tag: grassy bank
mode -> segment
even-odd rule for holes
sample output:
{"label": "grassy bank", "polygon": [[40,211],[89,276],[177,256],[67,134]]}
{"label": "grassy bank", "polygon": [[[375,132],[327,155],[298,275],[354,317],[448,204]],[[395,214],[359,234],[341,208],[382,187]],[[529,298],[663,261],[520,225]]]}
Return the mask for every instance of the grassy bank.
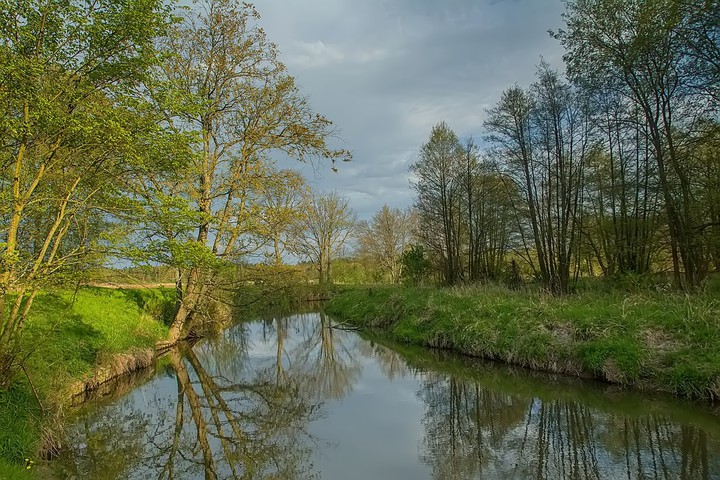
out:
{"label": "grassy bank", "polygon": [[378,287],[346,291],[336,296],[325,306],[328,313],[362,327],[381,329],[394,338],[404,342],[456,350],[462,353],[545,371],[598,378],[610,382],[648,389],[667,391],[681,396],[720,399],[720,300],[714,295],[688,296],[663,292],[626,293],[620,292],[593,292],[558,298],[539,293],[517,293],[494,287],[456,289]]}
{"label": "grassy bank", "polygon": [[88,379],[98,366],[117,361],[115,355],[153,348],[154,344],[166,336],[167,329],[162,320],[173,300],[171,290],[114,290],[94,288],[83,288],[77,292],[67,291],[44,293],[37,297],[23,335],[23,352],[28,356],[25,364],[29,378],[37,391],[41,406],[35,398],[29,381],[21,375],[17,379],[10,390],[0,392],[0,479],[27,478],[33,469],[27,470],[25,459],[36,462],[40,447],[52,430],[51,424],[57,420],[58,414],[68,402],[72,386]]}
{"label": "grassy bank", "polygon": [[545,402],[563,401],[579,403],[600,410],[632,417],[646,417],[649,413],[668,418],[676,422],[696,425],[708,431],[720,433],[720,405],[701,405],[692,400],[681,401],[664,393],[639,392],[612,384],[585,380],[569,376],[552,374],[525,369],[458,354],[449,350],[429,349],[417,345],[403,344],[390,340],[385,336],[362,331],[362,336],[382,349],[387,349],[395,355],[399,355],[413,372],[434,372],[449,375],[467,382],[472,382],[492,392],[530,400],[539,399]]}

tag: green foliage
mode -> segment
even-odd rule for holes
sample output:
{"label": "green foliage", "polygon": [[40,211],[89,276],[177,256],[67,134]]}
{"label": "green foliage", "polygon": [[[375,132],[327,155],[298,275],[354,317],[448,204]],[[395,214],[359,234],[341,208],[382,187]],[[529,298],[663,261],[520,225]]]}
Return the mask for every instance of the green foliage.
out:
{"label": "green foliage", "polygon": [[133,303],[137,304],[142,313],[167,325],[171,323],[175,312],[177,295],[175,289],[167,288],[154,288],[150,289],[144,288],[136,288],[132,289],[124,289],[118,290],[125,294]]}
{"label": "green foliage", "polygon": [[7,462],[4,458],[0,457],[0,477],[4,480],[21,480],[33,478],[32,474],[32,470],[27,468],[26,465],[22,464]]}
{"label": "green foliage", "polygon": [[0,391],[0,436],[0,478],[25,478],[25,469],[24,458],[33,458],[37,447],[37,442],[39,435],[39,422],[40,410],[27,384],[18,382],[9,389]]}
{"label": "green foliage", "polygon": [[512,259],[507,266],[503,274],[503,280],[505,284],[509,288],[513,290],[519,290],[524,284],[523,277],[518,264],[516,260]]}
{"label": "green foliage", "polygon": [[706,280],[705,287],[705,294],[713,298],[720,298],[720,273],[714,273],[709,276]]}
{"label": "green foliage", "polygon": [[402,271],[402,277],[403,283],[410,285],[418,285],[422,284],[427,280],[430,273],[431,264],[425,253],[423,245],[411,245],[408,249],[404,251],[401,257]]}
{"label": "green foliage", "polygon": [[120,285],[132,285],[153,286],[156,284],[172,284],[175,280],[176,270],[171,267],[162,266],[139,266],[121,269],[109,268],[99,268],[88,271],[87,276],[88,281],[94,283],[108,283]]}
{"label": "green foliage", "polygon": [[374,269],[361,259],[347,257],[331,261],[331,268],[333,283],[348,285],[359,285],[376,283],[379,279],[382,273],[379,269]]}
{"label": "green foliage", "polygon": [[[16,2],[3,1],[0,10],[0,126],[4,139],[0,148],[0,219],[0,237],[4,242],[0,252],[0,349],[9,350],[19,340],[37,289],[70,284],[81,280],[86,270],[102,263],[117,230],[110,217],[130,194],[124,178],[131,167],[141,162],[151,132],[158,133],[155,118],[147,119],[147,95],[137,93],[141,83],[158,62],[157,38],[165,34],[172,20],[170,16],[171,3],[159,0],[97,1],[20,0]],[[6,300],[17,294],[18,308],[7,308]]]}
{"label": "green foliage", "polygon": [[[646,164],[633,175],[642,180],[633,187],[632,174],[624,180],[602,171],[597,187],[606,193],[599,198],[611,196],[609,204],[618,238],[609,242],[611,254],[607,264],[611,270],[616,262],[621,272],[645,272],[657,241],[657,212],[665,215],[666,236],[670,236],[675,283],[689,291],[699,289],[713,257],[712,230],[717,223],[717,209],[709,199],[717,181],[717,168],[712,165],[714,155],[707,155],[709,123],[717,123],[716,105],[720,71],[717,67],[720,54],[717,45],[720,29],[717,13],[720,8],[717,1],[701,2],[689,0],[571,0],[566,2],[565,27],[554,35],[566,49],[564,57],[569,77],[582,88],[585,95],[597,99],[606,118],[615,117],[608,132],[616,141],[602,147],[609,152],[608,159],[619,163],[620,172],[640,161]],[[623,159],[620,131],[633,132],[632,124],[642,125],[646,135],[632,135],[634,146],[627,161]],[[629,198],[616,198],[619,192],[630,192],[634,189],[635,206]],[[602,206],[594,209],[602,215],[610,209]],[[597,234],[594,247],[605,241]],[[618,171],[617,163],[610,171]],[[638,153],[645,150],[644,159]]]}
{"label": "green foliage", "polygon": [[349,290],[332,298],[326,306],[327,312],[361,326],[381,328],[393,337],[411,343],[454,349],[466,354],[499,360],[540,370],[573,374],[588,374],[610,382],[659,389],[690,397],[718,398],[720,373],[720,331],[716,322],[720,315],[720,299],[705,295],[691,296],[645,292],[641,295],[630,293],[593,291],[560,298],[541,293],[515,292],[496,286],[452,289],[379,287]]}
{"label": "green foliage", "polygon": [[[82,288],[78,292],[66,291],[39,294],[32,312],[27,322],[21,344],[21,351],[27,358],[25,365],[46,409],[52,410],[68,401],[69,385],[86,377],[109,355],[128,352],[135,348],[151,348],[167,335],[167,328],[150,315],[162,309],[161,305],[174,301],[171,291],[166,289],[136,291],[93,288]],[[19,376],[10,389],[0,391],[0,473],[10,472],[14,475],[25,469],[24,458],[36,458],[41,427],[40,409],[25,377]],[[13,465],[24,465],[18,469]]]}

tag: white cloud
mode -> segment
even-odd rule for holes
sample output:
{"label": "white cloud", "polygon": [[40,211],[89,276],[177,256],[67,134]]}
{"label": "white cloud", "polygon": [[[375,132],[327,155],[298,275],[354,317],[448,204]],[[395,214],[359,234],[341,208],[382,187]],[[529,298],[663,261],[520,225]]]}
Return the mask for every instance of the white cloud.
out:
{"label": "white cloud", "polygon": [[287,63],[290,65],[295,65],[306,68],[320,67],[325,66],[342,61],[345,57],[344,53],[336,46],[327,44],[322,41],[318,40],[313,42],[298,41],[294,42],[295,48],[288,55],[288,59]]}
{"label": "white cloud", "polygon": [[378,47],[356,48],[334,44],[329,44],[319,40],[310,42],[302,41],[295,41],[290,49],[285,54],[287,64],[291,67],[295,67],[306,69],[325,67],[332,67],[339,63],[352,64],[366,64],[381,61],[389,57],[389,53],[387,49]]}

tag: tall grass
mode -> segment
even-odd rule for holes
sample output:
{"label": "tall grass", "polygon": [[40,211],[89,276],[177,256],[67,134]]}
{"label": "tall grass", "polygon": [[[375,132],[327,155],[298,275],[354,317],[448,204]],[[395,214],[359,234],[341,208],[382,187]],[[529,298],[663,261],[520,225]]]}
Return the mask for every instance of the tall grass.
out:
{"label": "tall grass", "polygon": [[150,348],[167,335],[167,328],[161,320],[154,318],[175,299],[164,291],[138,293],[134,291],[114,290],[95,288],[82,288],[78,292],[66,291],[41,293],[36,299],[22,337],[21,352],[26,358],[24,365],[46,412],[42,412],[28,380],[24,375],[18,375],[10,389],[0,392],[0,478],[20,478],[27,473],[25,459],[36,460],[47,421],[55,420],[55,416],[69,399],[70,386],[74,383],[88,378],[96,367],[111,360],[113,355],[141,348]]}
{"label": "tall grass", "polygon": [[596,377],[610,382],[669,391],[682,396],[716,399],[720,397],[720,300],[710,293],[689,296],[667,292],[594,291],[563,297],[555,297],[538,292],[513,292],[500,287],[470,287],[449,289],[385,287],[347,291],[333,298],[326,306],[327,312],[362,326],[381,328],[397,339],[406,342],[453,349],[470,355],[489,358],[540,370]]}

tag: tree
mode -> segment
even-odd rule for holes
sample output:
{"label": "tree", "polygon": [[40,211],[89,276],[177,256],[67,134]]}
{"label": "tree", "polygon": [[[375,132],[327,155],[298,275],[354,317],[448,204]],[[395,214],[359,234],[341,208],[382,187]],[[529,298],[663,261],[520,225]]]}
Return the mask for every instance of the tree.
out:
{"label": "tree", "polygon": [[708,263],[712,265],[716,271],[720,271],[720,123],[716,121],[707,123],[701,130],[700,134],[695,136],[692,142],[693,146],[690,152],[691,160],[694,165],[693,170],[698,172],[694,182],[699,204],[699,220],[701,224],[697,226],[697,230],[702,236],[708,259]]}
{"label": "tree", "polygon": [[463,241],[467,259],[467,279],[471,282],[486,280],[497,280],[503,272],[505,256],[510,244],[510,239],[512,212],[512,198],[516,192],[510,185],[511,181],[505,175],[498,173],[495,165],[481,158],[473,139],[471,137],[462,147],[458,179],[460,186],[460,202],[463,214],[461,218]]}
{"label": "tree", "polygon": [[102,210],[117,193],[117,180],[137,158],[138,146],[134,141],[133,130],[143,127],[126,96],[158,60],[154,41],[167,30],[169,6],[159,1],[97,2],[21,0],[17,2],[3,2],[0,14],[0,127],[4,134],[0,143],[0,216],[2,223],[0,234],[0,378],[3,374],[3,356],[19,336],[41,282],[58,273],[73,269],[97,243],[103,220]]}
{"label": "tree", "polygon": [[401,258],[403,253],[409,245],[413,237],[413,233],[415,229],[413,212],[409,210],[392,209],[385,204],[373,217],[370,222],[361,222],[358,227],[359,250],[362,255],[369,258],[379,266],[383,272],[389,275],[392,283],[399,283],[402,273],[402,265]]}
{"label": "tree", "polygon": [[296,255],[309,261],[314,264],[318,272],[319,284],[331,283],[331,264],[332,258],[339,254],[356,227],[355,214],[350,208],[347,200],[339,196],[335,191],[327,195],[315,194],[310,195],[306,202],[306,210],[295,231],[292,249]]}
{"label": "tree", "polygon": [[461,213],[458,176],[460,169],[461,146],[457,136],[444,121],[433,127],[428,142],[421,147],[419,160],[409,168],[416,178],[412,185],[416,192],[415,208],[419,217],[419,229],[422,240],[439,260],[444,282],[448,284],[453,284],[460,280],[462,274],[461,267]]}
{"label": "tree", "polygon": [[413,245],[409,246],[403,253],[401,257],[402,269],[402,276],[403,282],[413,285],[418,285],[423,283],[429,276],[431,269],[431,263],[426,257],[423,245]]}
{"label": "tree", "polygon": [[653,260],[660,248],[662,220],[662,200],[658,183],[657,171],[640,112],[621,98],[611,93],[602,93],[598,95],[592,121],[597,127],[597,140],[588,159],[588,173],[586,179],[586,214],[583,234],[605,276],[632,274],[642,275],[650,272]]}
{"label": "tree", "polygon": [[[148,85],[148,93],[163,111],[169,128],[190,136],[193,153],[182,181],[168,184],[182,188],[179,192],[169,191],[167,183],[148,183],[152,198],[159,197],[178,202],[174,210],[188,214],[184,232],[155,232],[163,238],[159,245],[167,247],[165,254],[178,269],[179,306],[170,330],[170,342],[174,342],[192,329],[193,320],[202,310],[203,299],[218,279],[216,274],[218,266],[258,250],[261,230],[257,221],[263,192],[276,173],[270,163],[270,154],[280,152],[302,161],[316,158],[349,160],[348,152],[330,148],[326,142],[334,133],[331,121],[313,112],[278,58],[276,46],[268,41],[263,30],[255,25],[259,15],[252,5],[228,0],[208,0],[197,3],[195,7],[161,44],[171,54],[164,63],[158,81]],[[157,224],[156,219],[151,216],[151,223]]]}
{"label": "tree", "polygon": [[[504,171],[523,197],[523,205],[516,206],[526,260],[533,266],[545,287],[556,293],[568,293],[578,276],[577,253],[579,247],[586,160],[590,142],[590,125],[586,107],[571,86],[561,81],[558,73],[543,63],[538,69],[538,80],[527,93],[517,86],[506,90],[497,106],[489,110],[485,125],[489,133],[488,140],[492,143]],[[528,245],[527,236],[531,236],[532,244]]]}
{"label": "tree", "polygon": [[585,89],[617,91],[641,111],[656,167],[665,211],[676,283],[686,289],[694,289],[701,283],[707,270],[697,205],[697,197],[693,187],[694,172],[689,153],[691,139],[704,118],[712,115],[713,103],[707,100],[717,92],[709,85],[717,85],[718,79],[713,63],[717,49],[718,22],[711,12],[718,13],[717,2],[694,2],[683,0],[575,0],[567,2],[565,18],[567,29],[555,33],[567,51],[565,57],[570,77]]}
{"label": "tree", "polygon": [[697,2],[690,0],[680,2],[681,13],[687,20],[681,23],[679,32],[682,39],[687,48],[687,53],[690,61],[685,65],[694,80],[694,85],[700,92],[716,102],[720,99],[720,37],[720,1],[714,0],[707,0],[703,2]]}
{"label": "tree", "polygon": [[435,260],[442,273],[443,283],[452,284],[462,281],[476,282],[497,279],[504,269],[505,254],[510,247],[511,239],[512,197],[516,192],[507,176],[498,170],[496,165],[481,156],[471,137],[462,143],[444,122],[433,127],[429,141],[421,148],[420,159],[410,167],[417,179],[413,185],[417,193],[415,206],[419,217],[421,242],[427,248],[429,257]]}
{"label": "tree", "polygon": [[272,254],[276,266],[282,265],[283,261],[282,256],[283,252],[291,247],[292,237],[292,232],[302,217],[302,213],[305,209],[304,201],[307,197],[308,191],[304,178],[299,174],[291,170],[282,170],[273,175],[263,186],[261,201],[260,225],[261,235],[269,241],[273,247]]}

